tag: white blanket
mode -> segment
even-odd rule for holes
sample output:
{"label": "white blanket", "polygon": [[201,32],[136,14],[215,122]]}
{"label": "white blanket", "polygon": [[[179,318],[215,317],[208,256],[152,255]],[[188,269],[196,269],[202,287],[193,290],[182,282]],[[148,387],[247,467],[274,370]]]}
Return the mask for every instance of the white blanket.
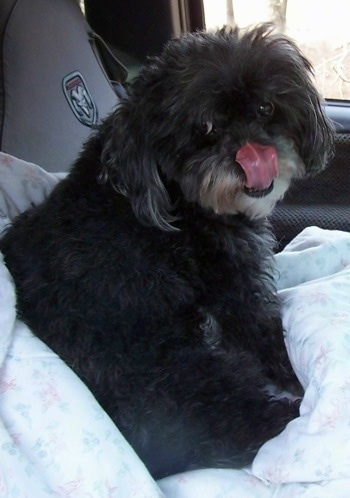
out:
{"label": "white blanket", "polygon": [[[293,366],[305,390],[299,418],[292,421],[281,434],[263,446],[249,469],[239,470],[209,469],[189,472],[154,482],[142,463],[87,389],[68,367],[17,319],[15,313],[15,290],[10,276],[0,257],[0,496],[22,498],[72,497],[169,498],[349,498],[350,484],[350,234],[311,227],[305,230],[281,253],[276,256],[276,280],[283,303],[283,316],[286,333],[286,343]],[[0,229],[31,204],[41,202],[61,176],[49,174],[38,167],[0,153]]]}

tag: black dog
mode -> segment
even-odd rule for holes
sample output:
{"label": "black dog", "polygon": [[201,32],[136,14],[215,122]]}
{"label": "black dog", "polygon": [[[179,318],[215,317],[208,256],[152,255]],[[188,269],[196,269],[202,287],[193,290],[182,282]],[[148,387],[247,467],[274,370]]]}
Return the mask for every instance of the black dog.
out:
{"label": "black dog", "polygon": [[298,403],[272,396],[266,386],[273,383],[283,389],[296,382],[286,354],[278,302],[271,273],[273,240],[265,219],[294,178],[323,169],[332,149],[333,134],[310,78],[311,66],[292,42],[271,33],[271,26],[264,25],[241,34],[237,29],[214,34],[200,33],[187,35],[168,43],[159,59],[154,57],[131,86],[129,95],[87,143],[68,177],[59,184],[45,203],[18,217],[0,244],[18,289],[18,315],[73,368],[85,382],[156,478],[192,468],[219,466],[241,467],[250,463],[262,443],[279,433],[287,422],[298,415]]}

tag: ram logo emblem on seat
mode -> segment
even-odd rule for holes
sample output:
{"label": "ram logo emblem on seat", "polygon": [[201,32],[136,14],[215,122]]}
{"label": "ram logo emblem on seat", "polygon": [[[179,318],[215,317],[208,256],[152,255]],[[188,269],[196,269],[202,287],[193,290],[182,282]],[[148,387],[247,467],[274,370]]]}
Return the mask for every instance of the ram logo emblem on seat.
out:
{"label": "ram logo emblem on seat", "polygon": [[83,124],[90,127],[96,124],[98,119],[97,107],[89,90],[82,76],[78,71],[74,71],[66,76],[63,80],[63,90],[69,105],[77,119]]}

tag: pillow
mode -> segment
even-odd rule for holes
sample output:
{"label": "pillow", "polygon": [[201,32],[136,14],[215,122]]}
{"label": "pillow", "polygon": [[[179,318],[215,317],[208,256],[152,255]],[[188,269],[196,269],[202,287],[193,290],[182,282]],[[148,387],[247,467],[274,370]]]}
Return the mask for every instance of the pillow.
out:
{"label": "pillow", "polygon": [[278,273],[277,281],[283,304],[283,321],[286,332],[286,344],[294,370],[306,391],[300,407],[300,417],[290,422],[282,433],[265,444],[257,454],[252,467],[253,474],[266,482],[284,483],[291,482],[308,482],[346,478],[350,477],[350,233],[324,230],[313,227],[306,229],[289,244],[282,253],[276,256]]}
{"label": "pillow", "polygon": [[4,153],[0,151],[0,231],[13,220],[13,218],[33,205],[41,203],[47,196],[53,188],[65,175],[65,173],[50,173],[36,165],[19,159]]}

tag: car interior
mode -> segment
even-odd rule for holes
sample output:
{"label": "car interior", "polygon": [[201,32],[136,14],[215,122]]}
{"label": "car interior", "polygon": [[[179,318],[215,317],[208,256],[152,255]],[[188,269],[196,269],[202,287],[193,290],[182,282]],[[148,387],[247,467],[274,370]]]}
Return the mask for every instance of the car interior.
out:
{"label": "car interior", "polygon": [[[117,0],[84,0],[1,0],[0,7],[0,148],[1,153],[0,190],[5,199],[0,206],[2,211],[9,206],[19,206],[18,211],[40,201],[69,169],[85,142],[102,119],[117,106],[140,67],[150,56],[157,55],[168,40],[185,32],[206,29],[206,21],[203,0],[164,0],[157,2]],[[289,473],[288,461],[302,459],[301,454],[280,453],[272,465],[268,448],[253,470],[214,470],[189,472],[183,476],[171,476],[160,483],[154,482],[135,454],[82,388],[79,381],[69,377],[73,389],[69,396],[87,403],[80,408],[70,406],[56,393],[54,381],[47,385],[45,405],[35,423],[28,415],[29,407],[39,395],[36,391],[21,393],[32,399],[14,397],[21,378],[24,382],[27,375],[24,366],[21,375],[10,370],[0,384],[9,401],[0,403],[0,416],[3,420],[6,434],[0,437],[0,496],[24,496],[25,485],[31,490],[28,496],[80,496],[157,497],[182,498],[246,496],[273,497],[348,497],[350,475],[348,468],[331,447],[328,466],[322,463],[313,474],[311,462],[309,476]],[[284,198],[274,209],[270,221],[277,240],[276,253],[283,254],[287,245],[309,227],[318,227],[325,238],[327,250],[331,252],[332,241],[338,240],[350,250],[349,238],[343,239],[341,233],[350,233],[350,101],[326,97],[324,105],[336,131],[334,156],[326,170],[314,177],[296,180]],[[40,434],[40,425],[44,424],[54,403],[67,419],[61,433],[55,432],[55,418],[50,421],[51,441],[46,441]],[[69,473],[70,464],[61,467],[56,461],[45,460],[50,446],[64,460],[63,446],[79,461],[80,470],[74,478]],[[15,440],[25,436],[12,425],[11,410],[38,437],[32,438],[20,449]],[[337,308],[330,322],[330,330],[349,317],[350,312],[345,305]],[[349,450],[350,433],[346,432],[345,423],[337,441]],[[320,312],[311,307],[305,313],[312,314],[311,321],[328,306],[320,297]],[[33,375],[43,383],[45,376],[51,376],[50,369],[41,374],[36,366]],[[0,324],[16,318],[3,309]],[[85,421],[84,429],[76,443],[79,419]],[[338,394],[339,405],[333,407],[333,415],[341,411],[341,385]],[[70,374],[58,369],[55,375],[64,378]],[[305,452],[314,463],[318,457],[314,448],[314,454]],[[28,337],[22,336],[21,348],[27,347]],[[7,192],[15,182],[14,199]],[[94,446],[100,446],[100,452],[92,458]],[[301,307],[296,304],[290,313],[291,317]],[[94,406],[88,420],[86,406]],[[5,356],[10,339],[4,338]],[[11,467],[9,455],[18,461]],[[305,301],[308,290],[298,296]],[[348,420],[349,412],[343,411],[344,420]],[[322,443],[324,450],[329,442],[326,438]],[[40,348],[38,355],[44,355],[46,350]],[[316,371],[322,361],[318,355]],[[343,280],[334,287],[344,286]],[[282,448],[280,439],[275,444]],[[328,263],[326,252],[322,257]]]}
{"label": "car interior", "polygon": [[[85,17],[78,1],[64,0],[57,2],[36,0],[35,5],[26,1],[4,0],[1,5],[0,20],[0,41],[2,52],[0,63],[2,78],[0,82],[0,146],[2,151],[40,165],[47,171],[67,171],[79,152],[82,143],[90,135],[93,124],[85,124],[79,121],[72,111],[62,90],[62,78],[73,72],[72,68],[78,67],[93,96],[99,120],[118,103],[118,91],[137,74],[138,69],[148,56],[157,55],[166,41],[182,32],[205,29],[204,9],[201,0],[186,2],[161,2],[158,6],[140,1],[132,2],[107,0],[102,4],[93,0],[85,0]],[[325,101],[327,114],[333,121],[337,131],[335,155],[329,168],[315,178],[297,181],[274,211],[271,220],[279,244],[278,250],[282,249],[297,233],[310,224],[330,229],[349,230],[349,177],[347,173],[347,159],[350,147],[350,106],[347,101],[330,99]]]}

